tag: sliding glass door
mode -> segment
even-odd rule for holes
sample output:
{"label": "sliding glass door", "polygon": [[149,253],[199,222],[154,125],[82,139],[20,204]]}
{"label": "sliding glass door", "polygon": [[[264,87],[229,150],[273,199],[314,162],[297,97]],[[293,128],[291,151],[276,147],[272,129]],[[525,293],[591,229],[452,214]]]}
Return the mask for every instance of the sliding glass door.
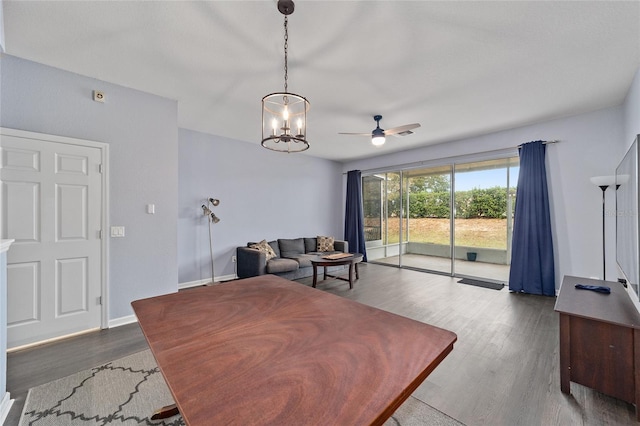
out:
{"label": "sliding glass door", "polygon": [[388,172],[370,175],[362,177],[363,189],[363,203],[365,230],[365,238],[367,246],[367,257],[371,260],[376,260],[382,263],[391,264],[400,266],[400,256],[406,235],[406,219],[403,225],[404,212],[403,207],[404,195],[402,189],[401,172]]}
{"label": "sliding glass door", "polygon": [[455,222],[455,259],[454,270],[456,275],[477,277],[495,281],[508,282],[509,270],[513,212],[517,174],[519,170],[517,157],[504,159],[469,163],[455,165],[455,203],[456,207]]}
{"label": "sliding glass door", "polygon": [[445,273],[451,273],[451,165],[433,168],[412,170],[403,172],[407,197],[407,231],[406,246],[402,258],[402,266]]}
{"label": "sliding glass door", "polygon": [[365,220],[365,236],[369,261],[451,275],[460,275],[499,281],[508,281],[511,240],[512,219],[518,168],[518,157],[485,161],[453,164],[363,175],[363,197]]}

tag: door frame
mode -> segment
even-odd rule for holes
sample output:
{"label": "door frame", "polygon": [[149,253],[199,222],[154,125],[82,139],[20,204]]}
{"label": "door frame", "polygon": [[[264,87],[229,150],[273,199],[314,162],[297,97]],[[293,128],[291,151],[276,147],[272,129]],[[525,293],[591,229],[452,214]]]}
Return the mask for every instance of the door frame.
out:
{"label": "door frame", "polygon": [[0,127],[0,139],[3,135],[21,138],[37,140],[41,142],[51,142],[100,149],[101,165],[102,202],[100,223],[101,229],[101,288],[100,292],[101,296],[101,329],[108,328],[109,320],[108,316],[109,292],[109,234],[107,231],[109,227],[109,144],[100,142],[26,131],[23,130]]}

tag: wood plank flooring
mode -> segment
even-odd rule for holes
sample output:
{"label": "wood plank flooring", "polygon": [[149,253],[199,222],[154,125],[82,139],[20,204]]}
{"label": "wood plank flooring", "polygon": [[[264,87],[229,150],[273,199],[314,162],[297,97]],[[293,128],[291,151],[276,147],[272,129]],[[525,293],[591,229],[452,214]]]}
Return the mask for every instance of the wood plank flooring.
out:
{"label": "wood plank flooring", "polygon": [[[343,281],[331,280],[318,282],[319,289],[453,331],[459,335],[453,351],[417,390],[414,396],[469,426],[478,425],[504,426],[521,425],[635,425],[635,406],[572,383],[570,396],[560,393],[558,346],[558,315],[553,310],[555,298],[508,293],[507,288],[500,291],[458,284],[455,278],[371,264],[360,264],[360,279],[351,291]],[[7,388],[16,402],[5,425],[16,425],[29,388],[148,348],[137,323],[77,337],[9,354],[8,361]],[[311,286],[312,278],[306,278],[298,282]]]}

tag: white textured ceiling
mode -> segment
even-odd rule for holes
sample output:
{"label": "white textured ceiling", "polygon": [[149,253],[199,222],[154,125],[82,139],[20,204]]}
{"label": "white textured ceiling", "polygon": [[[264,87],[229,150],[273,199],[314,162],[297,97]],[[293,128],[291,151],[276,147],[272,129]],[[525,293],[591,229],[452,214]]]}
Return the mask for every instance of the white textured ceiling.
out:
{"label": "white textured ceiling", "polygon": [[[584,2],[524,1],[494,2],[370,1],[297,1],[295,13],[289,17],[289,90],[311,100],[308,135],[311,145],[308,155],[342,161],[444,142],[598,109],[622,103],[640,63],[640,2]],[[180,127],[256,143],[261,139],[261,97],[283,89],[283,16],[277,10],[275,0],[261,1],[42,1],[4,1],[6,52],[12,55],[177,100]],[[382,148],[373,147],[367,137],[343,136],[337,132],[367,132],[376,127],[372,115],[381,113],[383,129],[419,121],[423,125],[408,137],[389,137]]]}

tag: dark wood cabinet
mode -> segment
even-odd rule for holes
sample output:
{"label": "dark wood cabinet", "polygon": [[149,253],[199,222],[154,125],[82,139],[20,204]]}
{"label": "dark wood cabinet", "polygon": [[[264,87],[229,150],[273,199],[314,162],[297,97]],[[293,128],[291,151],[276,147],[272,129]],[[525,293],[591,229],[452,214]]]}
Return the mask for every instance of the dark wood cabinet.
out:
{"label": "dark wood cabinet", "polygon": [[[554,309],[560,314],[560,361],[561,391],[570,394],[570,382],[578,383],[635,405],[637,418],[640,422],[640,413],[638,409],[640,402],[640,315],[630,298],[626,290],[620,283],[589,279],[565,275]],[[611,287],[611,294],[603,294],[587,290],[577,290],[575,284],[583,284]]]}

